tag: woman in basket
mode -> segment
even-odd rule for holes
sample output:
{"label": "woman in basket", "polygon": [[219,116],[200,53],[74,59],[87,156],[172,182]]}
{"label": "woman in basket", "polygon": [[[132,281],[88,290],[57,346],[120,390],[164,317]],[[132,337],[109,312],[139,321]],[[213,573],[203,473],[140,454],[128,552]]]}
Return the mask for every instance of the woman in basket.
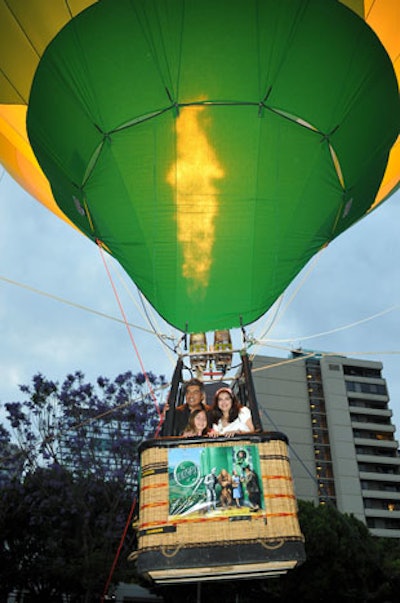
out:
{"label": "woman in basket", "polygon": [[246,406],[242,406],[230,388],[224,387],[216,391],[212,408],[211,407],[212,427],[212,431],[209,435],[216,436],[222,436],[231,437],[238,434],[249,433],[255,431],[250,409]]}

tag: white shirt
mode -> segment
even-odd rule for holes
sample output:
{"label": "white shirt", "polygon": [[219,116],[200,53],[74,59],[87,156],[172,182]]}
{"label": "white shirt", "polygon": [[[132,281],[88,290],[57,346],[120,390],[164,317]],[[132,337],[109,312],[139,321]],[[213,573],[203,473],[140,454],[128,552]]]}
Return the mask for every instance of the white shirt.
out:
{"label": "white shirt", "polygon": [[244,406],[241,409],[237,418],[232,422],[225,426],[222,426],[222,419],[219,419],[218,424],[213,424],[213,430],[220,435],[224,435],[231,432],[250,432],[250,429],[246,423],[251,417],[251,413],[249,408]]}

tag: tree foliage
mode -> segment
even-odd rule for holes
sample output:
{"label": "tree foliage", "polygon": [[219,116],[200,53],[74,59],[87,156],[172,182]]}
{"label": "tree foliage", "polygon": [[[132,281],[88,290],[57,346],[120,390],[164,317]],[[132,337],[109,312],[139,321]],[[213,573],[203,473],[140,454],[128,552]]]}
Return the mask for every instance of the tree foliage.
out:
{"label": "tree foliage", "polygon": [[300,521],[305,540],[307,562],[280,581],[280,600],[289,601],[294,597],[305,602],[319,601],[320,593],[324,593],[324,601],[361,601],[372,600],[385,577],[381,567],[381,560],[375,539],[363,523],[352,516],[340,513],[331,505],[315,506],[310,503],[300,502]]}
{"label": "tree foliage", "polygon": [[[122,484],[106,482],[92,478],[75,478],[57,464],[51,468],[39,469],[26,476],[22,484],[11,483],[1,491],[0,523],[2,539],[8,554],[6,559],[3,555],[0,571],[0,581],[7,580],[10,589],[27,590],[31,601],[59,601],[62,593],[69,593],[71,601],[99,601],[110,568],[133,500]],[[133,545],[131,533],[125,543],[121,561],[114,576],[115,580],[132,578],[132,570],[124,562]]]}
{"label": "tree foliage", "polygon": [[[135,503],[138,472],[138,446],[143,439],[153,436],[159,423],[159,416],[143,375],[122,374],[113,381],[100,377],[95,385],[86,383],[82,374],[78,372],[67,377],[61,385],[35,374],[31,385],[20,388],[26,400],[5,405],[15,441],[4,426],[0,427],[0,601],[6,600],[7,593],[15,590],[28,593],[29,601],[60,601],[67,594],[69,603],[91,603],[100,599],[131,510]],[[267,599],[272,603],[309,603],[338,601],[388,603],[397,601],[400,587],[400,544],[398,540],[373,538],[363,523],[327,505],[316,507],[310,503],[299,501],[299,516],[308,558],[302,566],[277,579],[205,583],[201,585],[201,600],[220,597],[227,603],[245,603]],[[129,528],[113,576],[113,582],[133,580],[135,570],[126,559],[135,546],[133,530]],[[198,600],[196,584],[158,588],[166,602]],[[165,386],[164,378],[149,374],[154,391]]]}
{"label": "tree foliage", "polygon": [[[340,513],[332,506],[325,505],[316,507],[310,502],[299,501],[299,517],[305,541],[307,559],[302,565],[283,576],[273,579],[206,583],[201,585],[201,600],[221,599],[227,603],[251,603],[261,601],[273,603],[336,603],[341,600],[351,603],[397,603],[400,583],[400,542],[394,539],[378,539],[372,536],[364,524],[352,516]],[[177,600],[190,602],[197,599],[196,585],[183,585],[159,588],[166,603],[172,603]]]}
{"label": "tree foliage", "polygon": [[[4,471],[0,497],[0,580],[4,595],[13,589],[27,592],[31,601],[58,601],[63,593],[69,593],[71,601],[99,601],[121,537],[136,496],[138,472],[138,447],[143,439],[153,436],[159,422],[158,408],[152,398],[156,389],[165,387],[165,379],[148,373],[152,393],[143,374],[124,373],[113,380],[98,378],[96,386],[85,382],[83,374],[77,372],[58,384],[39,375],[34,375],[31,386],[21,386],[25,401],[5,404],[16,443],[12,448],[9,435],[4,427],[0,431],[1,456],[6,459],[14,458],[19,471]],[[124,561],[132,550],[134,533],[130,529],[113,580],[132,579],[133,569]]]}
{"label": "tree foliage", "polygon": [[142,373],[134,375],[129,372],[120,375],[113,381],[99,376],[96,385],[85,382],[83,373],[76,372],[67,376],[61,385],[45,378],[40,374],[34,375],[31,386],[21,386],[21,391],[28,397],[22,402],[14,402],[5,404],[14,437],[24,458],[25,470],[31,472],[41,466],[50,466],[54,463],[67,468],[75,475],[95,475],[99,478],[123,479],[132,484],[137,483],[137,463],[132,463],[132,459],[136,459],[138,446],[143,439],[153,434],[159,422],[158,402],[153,400],[148,387],[150,381],[152,396],[155,389],[165,385],[164,376],[156,377],[152,372],[147,375],[147,381]]}

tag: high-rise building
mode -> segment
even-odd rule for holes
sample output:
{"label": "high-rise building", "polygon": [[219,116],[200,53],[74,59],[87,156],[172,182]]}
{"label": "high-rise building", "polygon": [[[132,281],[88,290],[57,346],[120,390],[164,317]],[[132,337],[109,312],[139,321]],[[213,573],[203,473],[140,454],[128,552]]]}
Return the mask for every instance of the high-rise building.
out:
{"label": "high-rise building", "polygon": [[386,381],[382,376],[382,363],[349,358],[343,356],[297,350],[287,359],[257,356],[253,360],[253,378],[264,429],[284,432],[289,438],[292,470],[297,498],[324,504],[332,502],[340,512],[352,514],[367,525],[373,535],[400,538],[400,458],[392,418]]}

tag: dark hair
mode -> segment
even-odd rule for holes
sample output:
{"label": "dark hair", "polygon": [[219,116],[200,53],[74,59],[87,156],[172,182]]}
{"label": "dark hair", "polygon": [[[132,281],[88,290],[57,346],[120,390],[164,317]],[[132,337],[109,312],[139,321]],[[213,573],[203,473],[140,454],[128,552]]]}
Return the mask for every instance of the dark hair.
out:
{"label": "dark hair", "polygon": [[198,386],[203,394],[204,390],[205,392],[204,382],[197,378],[191,378],[190,380],[185,383],[185,394],[186,392],[188,387],[191,386]]}
{"label": "dark hair", "polygon": [[229,423],[233,422],[237,418],[242,407],[237,398],[230,388],[226,387],[222,387],[215,392],[213,402],[212,408],[212,412],[213,422],[217,423],[222,416],[222,412],[218,406],[218,399],[220,394],[225,392],[229,394],[232,401],[232,405],[229,412]]}
{"label": "dark hair", "polygon": [[206,416],[207,424],[205,428],[203,430],[202,435],[207,435],[208,431],[209,431],[208,418],[206,410],[203,408],[193,410],[189,416],[188,422],[183,432],[184,435],[187,432],[196,431],[195,420],[196,416],[201,412],[204,412]]}

